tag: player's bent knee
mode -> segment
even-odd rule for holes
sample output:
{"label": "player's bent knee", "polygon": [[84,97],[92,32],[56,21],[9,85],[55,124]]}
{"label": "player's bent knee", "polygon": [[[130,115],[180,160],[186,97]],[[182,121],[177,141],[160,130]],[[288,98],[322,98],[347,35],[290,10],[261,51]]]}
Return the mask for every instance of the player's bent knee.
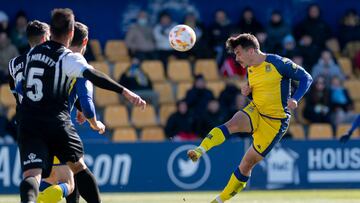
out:
{"label": "player's bent knee", "polygon": [[73,191],[75,186],[74,185],[73,173],[70,168],[66,165],[60,165],[62,166],[57,166],[53,169],[55,172],[57,181],[62,183],[66,183],[69,190],[69,195]]}
{"label": "player's bent knee", "polygon": [[37,182],[40,183],[42,170],[41,168],[37,168],[33,169],[29,169],[23,172],[23,178],[25,179],[29,177],[33,177],[37,179],[35,180],[39,181]]}

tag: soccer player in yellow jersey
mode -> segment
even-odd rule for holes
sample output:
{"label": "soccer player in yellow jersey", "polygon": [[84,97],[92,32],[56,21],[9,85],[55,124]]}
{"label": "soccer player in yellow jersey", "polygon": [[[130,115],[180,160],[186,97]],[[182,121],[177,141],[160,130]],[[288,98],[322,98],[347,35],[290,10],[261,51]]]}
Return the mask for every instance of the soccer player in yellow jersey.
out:
{"label": "soccer player in yellow jersey", "polygon": [[[228,121],[224,124],[217,127],[213,128],[203,140],[199,147],[188,151],[188,157],[196,162],[202,155],[213,147],[222,144],[232,133],[241,132],[245,132],[252,133],[253,140],[252,145],[247,151],[243,157],[239,166],[235,169],[223,191],[211,202],[214,203],[221,203],[227,201],[239,192],[245,187],[254,166],[264,158],[281,138],[288,128],[290,117],[290,110],[296,108],[299,101],[308,90],[312,82],[311,76],[301,67],[290,60],[274,54],[269,54],[261,52],[258,41],[254,35],[250,34],[241,34],[235,37],[231,37],[227,40],[226,45],[227,49],[236,55],[236,61],[245,67],[247,67],[248,81],[247,85],[241,88],[242,94],[251,98],[250,104],[243,109],[239,111]],[[291,95],[291,80],[299,81],[299,86],[293,95]]]}

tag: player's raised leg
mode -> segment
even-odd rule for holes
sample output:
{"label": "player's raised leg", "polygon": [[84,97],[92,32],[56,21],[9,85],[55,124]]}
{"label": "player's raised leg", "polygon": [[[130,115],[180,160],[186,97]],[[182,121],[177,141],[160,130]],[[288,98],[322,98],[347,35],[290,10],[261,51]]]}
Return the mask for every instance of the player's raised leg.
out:
{"label": "player's raised leg", "polygon": [[199,147],[196,148],[188,151],[188,157],[194,161],[196,161],[200,158],[202,154],[206,152],[215,146],[217,146],[223,143],[230,135],[230,134],[238,132],[251,132],[252,128],[250,120],[248,116],[242,111],[238,111],[229,121],[224,124],[219,126],[212,129],[208,134],[202,141]]}

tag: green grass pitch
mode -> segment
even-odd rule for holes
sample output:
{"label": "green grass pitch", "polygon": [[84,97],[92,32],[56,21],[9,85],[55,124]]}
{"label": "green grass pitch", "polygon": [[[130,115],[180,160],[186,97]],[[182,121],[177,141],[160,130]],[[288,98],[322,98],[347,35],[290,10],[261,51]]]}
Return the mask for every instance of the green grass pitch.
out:
{"label": "green grass pitch", "polygon": [[[239,194],[228,203],[356,203],[360,202],[360,190],[303,190],[281,191],[246,191]],[[102,193],[102,199],[104,203],[208,203],[216,196],[217,192],[173,192],[169,193],[165,192],[159,192],[155,193]],[[0,198],[0,203],[18,203],[20,198],[16,195],[2,195]],[[60,202],[65,203],[65,201]]]}

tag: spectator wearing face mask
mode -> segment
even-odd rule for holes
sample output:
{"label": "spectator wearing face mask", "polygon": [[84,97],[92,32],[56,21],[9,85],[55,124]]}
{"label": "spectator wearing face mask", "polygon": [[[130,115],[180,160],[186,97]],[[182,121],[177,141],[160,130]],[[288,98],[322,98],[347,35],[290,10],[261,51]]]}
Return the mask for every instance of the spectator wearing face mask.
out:
{"label": "spectator wearing face mask", "polygon": [[188,91],[186,95],[185,100],[187,103],[190,111],[194,113],[194,115],[198,116],[205,112],[209,101],[211,101],[214,97],[213,93],[206,87],[206,83],[204,78],[203,75],[196,75],[193,87],[189,90]]}
{"label": "spectator wearing face mask", "polygon": [[122,74],[120,78],[119,83],[122,84],[130,89],[143,98],[149,103],[157,107],[158,105],[158,94],[154,91],[152,89],[152,83],[147,74],[143,72],[139,65],[140,61],[136,58],[134,58],[131,65],[126,72]]}
{"label": "spectator wearing face mask", "polygon": [[137,17],[137,21],[132,25],[130,26],[129,30],[126,34],[125,40],[126,44],[130,51],[131,56],[137,58],[141,60],[150,59],[155,59],[155,39],[154,37],[152,28],[149,22],[148,15],[146,11],[140,11]]}
{"label": "spectator wearing face mask", "polygon": [[169,40],[169,34],[171,29],[176,25],[172,20],[172,19],[169,13],[164,12],[160,14],[159,21],[155,26],[153,32],[155,39],[155,44],[159,59],[162,61],[166,68],[168,57],[172,55],[174,51],[170,45]]}
{"label": "spectator wearing face mask", "polygon": [[324,77],[327,85],[330,85],[331,79],[335,76],[339,77],[340,80],[344,80],[346,78],[345,77],[340,68],[335,62],[332,57],[331,52],[327,50],[324,50],[321,54],[321,56],[318,62],[313,68],[311,74],[313,78],[316,78],[321,75]]}
{"label": "spectator wearing face mask", "polygon": [[170,139],[173,139],[177,141],[193,140],[197,139],[197,137],[195,133],[195,125],[194,118],[188,110],[188,108],[187,103],[183,100],[177,102],[177,111],[170,115],[165,127],[165,132],[166,136]]}
{"label": "spectator wearing face mask", "polygon": [[202,138],[204,138],[211,129],[215,126],[217,126],[225,122],[226,116],[225,112],[220,109],[220,105],[218,101],[214,99],[208,102],[207,109],[197,120],[196,131],[198,135]]}

